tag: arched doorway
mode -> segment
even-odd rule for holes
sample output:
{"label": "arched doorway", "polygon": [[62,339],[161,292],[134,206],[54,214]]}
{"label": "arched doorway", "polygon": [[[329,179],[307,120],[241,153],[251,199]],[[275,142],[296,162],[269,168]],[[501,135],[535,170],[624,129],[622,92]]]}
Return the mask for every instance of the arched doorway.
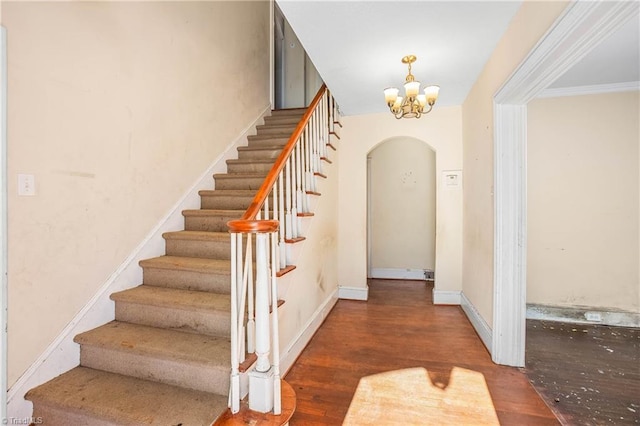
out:
{"label": "arched doorway", "polygon": [[417,139],[408,137],[397,137],[387,140],[374,147],[367,155],[368,194],[367,207],[367,233],[368,259],[367,273],[369,278],[406,279],[424,279],[433,276],[435,268],[436,236],[436,153],[429,145]]}

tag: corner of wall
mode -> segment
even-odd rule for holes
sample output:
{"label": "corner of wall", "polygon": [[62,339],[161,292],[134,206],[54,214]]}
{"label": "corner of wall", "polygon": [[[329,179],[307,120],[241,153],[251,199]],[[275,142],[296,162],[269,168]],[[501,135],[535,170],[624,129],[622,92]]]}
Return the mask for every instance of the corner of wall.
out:
{"label": "corner of wall", "polygon": [[353,300],[368,301],[368,286],[364,287],[356,287],[338,286],[338,297],[341,299]]}
{"label": "corner of wall", "polygon": [[462,291],[452,291],[438,290],[434,288],[433,291],[433,303],[436,305],[461,305],[462,301]]}
{"label": "corner of wall", "polygon": [[493,335],[492,330],[480,314],[476,307],[466,297],[462,291],[460,294],[461,302],[461,306],[466,315],[485,346],[490,354],[492,351],[492,343]]}

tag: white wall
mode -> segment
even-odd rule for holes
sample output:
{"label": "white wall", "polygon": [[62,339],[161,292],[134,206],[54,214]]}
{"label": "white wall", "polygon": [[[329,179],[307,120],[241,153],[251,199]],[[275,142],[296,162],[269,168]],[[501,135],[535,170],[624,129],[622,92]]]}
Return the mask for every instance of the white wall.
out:
{"label": "white wall", "polygon": [[494,134],[493,99],[494,95],[540,39],[566,7],[567,2],[540,2],[530,0],[524,2],[512,20],[507,30],[489,59],[462,106],[462,121],[464,148],[464,195],[463,280],[463,293],[487,324],[491,324],[493,315],[494,215],[494,160],[493,140]]}
{"label": "white wall", "polygon": [[[28,368],[175,203],[234,139],[269,106],[269,2],[6,2],[2,4],[2,23],[8,30],[9,217],[9,386]],[[19,172],[36,176],[36,196],[18,197],[15,190]],[[251,96],[238,96],[238,86],[251,87]],[[231,110],[229,99],[235,99]]]}
{"label": "white wall", "polygon": [[[339,198],[340,209],[338,251],[338,274],[340,286],[367,289],[367,154],[377,145],[389,139],[407,137],[426,142],[436,153],[436,182],[437,186],[436,205],[436,275],[435,288],[442,290],[461,291],[462,237],[462,190],[442,190],[442,177],[444,170],[462,170],[461,107],[446,107],[440,108],[436,106],[430,114],[419,119],[396,120],[390,113],[343,117],[343,125],[340,143]],[[412,226],[404,223],[397,226]]]}
{"label": "white wall", "polygon": [[640,142],[640,97],[638,92],[538,99],[528,104],[527,153],[528,164],[527,259],[527,303],[562,306],[585,306],[636,312],[640,309],[639,252],[639,187],[638,146]]}
{"label": "white wall", "polygon": [[369,155],[370,159],[370,219],[371,269],[392,269],[435,270],[436,189],[436,171],[435,166],[436,154],[424,141],[408,138],[396,138],[388,140],[374,148]]}

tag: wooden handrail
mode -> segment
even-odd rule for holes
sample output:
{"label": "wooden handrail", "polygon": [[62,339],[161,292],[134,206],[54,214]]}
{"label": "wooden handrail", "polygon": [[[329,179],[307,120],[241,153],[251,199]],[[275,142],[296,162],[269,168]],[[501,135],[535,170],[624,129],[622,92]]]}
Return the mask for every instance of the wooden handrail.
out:
{"label": "wooden handrail", "polygon": [[320,102],[326,90],[326,84],[323,84],[319,90],[311,103],[275,162],[272,168],[241,219],[226,222],[230,232],[234,233],[241,232],[267,232],[265,231],[246,231],[257,225],[246,224],[247,221],[254,221],[277,180],[280,173],[283,169],[289,157],[295,148],[296,144],[314,111],[317,106]]}
{"label": "wooden handrail", "polygon": [[242,233],[267,233],[276,232],[279,228],[279,222],[276,220],[249,220],[240,219],[227,222],[231,232]]}

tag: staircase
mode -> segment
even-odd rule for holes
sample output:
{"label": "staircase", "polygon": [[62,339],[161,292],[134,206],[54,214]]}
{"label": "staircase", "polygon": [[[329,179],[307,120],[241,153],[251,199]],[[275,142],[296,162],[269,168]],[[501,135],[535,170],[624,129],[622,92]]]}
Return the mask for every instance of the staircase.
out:
{"label": "staircase", "polygon": [[242,216],[304,113],[305,109],[276,110],[257,127],[257,135],[249,137],[249,146],[238,148],[238,159],[227,161],[228,173],[214,175],[216,190],[200,190],[201,210],[184,210],[185,227],[183,231],[165,233],[166,255],[141,261],[144,282],[140,286],[112,294],[111,298],[115,303],[115,321],[76,336],[74,340],[81,348],[80,365],[50,381],[29,391],[24,397],[34,404],[33,417],[42,420],[42,424],[71,426],[80,425],[210,425],[228,406],[230,351],[230,240],[226,223]]}

